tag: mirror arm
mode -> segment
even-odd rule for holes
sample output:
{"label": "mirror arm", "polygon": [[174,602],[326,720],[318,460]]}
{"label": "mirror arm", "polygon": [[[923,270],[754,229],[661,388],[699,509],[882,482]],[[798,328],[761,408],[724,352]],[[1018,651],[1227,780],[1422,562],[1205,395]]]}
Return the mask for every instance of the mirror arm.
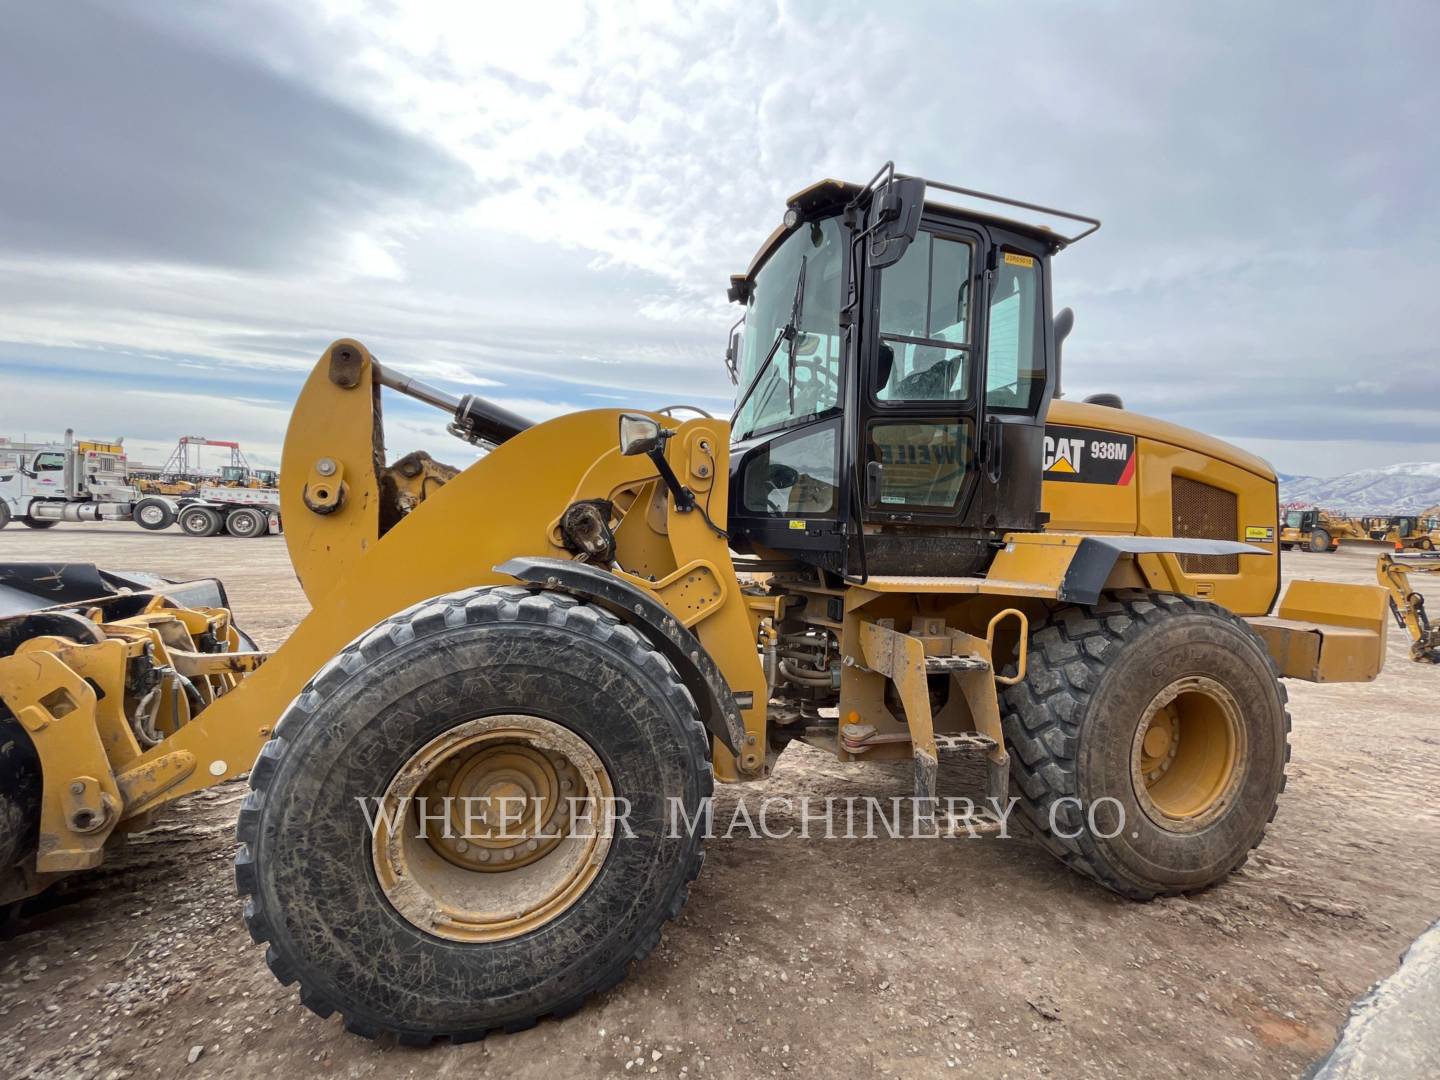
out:
{"label": "mirror arm", "polygon": [[694,509],[696,505],[694,494],[681,483],[665,456],[663,439],[661,444],[649,451],[647,455],[658,472],[661,479],[673,498],[677,511],[686,512]]}

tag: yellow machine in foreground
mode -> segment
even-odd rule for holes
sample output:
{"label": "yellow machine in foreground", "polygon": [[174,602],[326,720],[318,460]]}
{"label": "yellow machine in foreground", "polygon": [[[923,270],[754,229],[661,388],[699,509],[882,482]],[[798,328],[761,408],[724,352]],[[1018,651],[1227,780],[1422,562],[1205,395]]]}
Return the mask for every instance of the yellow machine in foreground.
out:
{"label": "yellow machine in foreground", "polygon": [[[1067,310],[1051,318],[1051,257],[1099,222],[895,174],[889,167],[868,184],[817,183],[790,200],[784,221],[729,290],[745,314],[726,356],[738,388],[732,420],[596,409],[533,425],[476,397],[453,398],[382,366],[358,341],[336,341],[309,376],[291,421],[280,474],[288,551],[313,610],[270,657],[248,646],[214,582],[172,584],[78,567],[0,568],[0,744],[0,866],[10,900],[100,861],[105,843],[178,796],[250,770],[235,867],[248,925],[274,973],[320,1015],[342,1012],[349,1030],[417,1043],[476,1036],[574,1010],[652,949],[699,871],[712,782],[765,779],[789,744],[805,741],[842,761],[912,762],[916,824],[937,822],[937,764],[950,755],[984,760],[988,796],[1071,868],[1134,900],[1198,890],[1226,876],[1261,839],[1283,786],[1290,725],[1280,678],[1365,682],[1381,670],[1387,619],[1384,589],[1297,581],[1279,602],[1275,473],[1261,460],[1210,437],[1124,411],[1112,395],[1087,403],[1058,400]],[[456,435],[492,450],[458,475],[417,454],[384,464],[382,386],[443,408]],[[1083,225],[1076,236],[946,204],[958,195]]]}

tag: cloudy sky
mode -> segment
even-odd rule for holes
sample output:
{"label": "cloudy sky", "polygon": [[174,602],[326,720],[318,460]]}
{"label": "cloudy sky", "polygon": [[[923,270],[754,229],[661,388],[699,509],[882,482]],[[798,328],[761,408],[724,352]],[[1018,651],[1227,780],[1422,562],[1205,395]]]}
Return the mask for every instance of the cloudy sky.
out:
{"label": "cloudy sky", "polygon": [[[330,339],[355,335],[392,364],[457,390],[468,386],[536,419],[579,408],[686,401],[727,413],[733,392],[722,370],[726,281],[778,221],[786,195],[825,175],[864,180],[890,157],[902,170],[1096,214],[1106,227],[1056,261],[1057,300],[1078,312],[1067,355],[1067,392],[1119,391],[1130,407],[1215,433],[1262,453],[1284,471],[1325,474],[1401,461],[1440,460],[1440,367],[1435,335],[1440,274],[1438,4],[1266,4],[818,3],[518,5],[342,0],[179,4],[0,2],[0,434],[125,436],[139,458],[158,460],[181,433],[240,439],[258,460],[274,462],[298,384]],[[398,406],[388,414],[395,450],[420,446],[465,460],[436,413]]]}

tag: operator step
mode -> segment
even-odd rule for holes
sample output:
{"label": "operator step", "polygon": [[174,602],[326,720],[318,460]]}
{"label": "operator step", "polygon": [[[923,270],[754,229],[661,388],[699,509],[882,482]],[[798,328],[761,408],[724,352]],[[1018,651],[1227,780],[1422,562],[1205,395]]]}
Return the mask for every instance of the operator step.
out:
{"label": "operator step", "polygon": [[997,747],[996,741],[991,737],[975,731],[940,734],[934,736],[938,755],[942,760],[948,756],[957,756],[978,753],[988,753]]}
{"label": "operator step", "polygon": [[945,656],[927,656],[925,660],[925,666],[927,674],[941,673],[952,673],[964,671],[981,670],[986,671],[990,670],[990,663],[983,657],[976,655],[949,655]]}

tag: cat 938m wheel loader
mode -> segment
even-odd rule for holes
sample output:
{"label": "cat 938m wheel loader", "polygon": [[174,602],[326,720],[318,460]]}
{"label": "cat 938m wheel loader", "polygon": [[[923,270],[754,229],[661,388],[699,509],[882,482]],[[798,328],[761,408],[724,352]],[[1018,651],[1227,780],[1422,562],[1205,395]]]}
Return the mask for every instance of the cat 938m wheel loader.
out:
{"label": "cat 938m wheel loader", "polygon": [[[728,295],[745,310],[726,351],[738,401],[732,418],[592,410],[534,425],[473,395],[458,400],[382,365],[356,340],[336,341],[308,377],[288,430],[281,473],[288,551],[313,610],[274,655],[258,654],[236,628],[216,582],[171,583],[83,567],[4,567],[0,616],[0,900],[14,900],[100,860],[105,843],[177,797],[250,770],[235,866],[249,928],[275,974],[319,1014],[342,1013],[350,1030],[413,1042],[474,1037],[573,1010],[653,948],[702,866],[703,818],[713,782],[764,779],[791,742],[806,742],[844,761],[910,761],[919,819],[931,815],[939,761],[953,754],[980,759],[990,795],[1072,869],[1131,899],[1195,891],[1226,876],[1261,839],[1284,785],[1289,723],[1281,677],[1366,682],[1381,670],[1388,604],[1381,588],[1295,581],[1279,604],[1276,476],[1266,463],[1219,440],[1123,410],[1118,400],[1060,401],[1060,355],[1071,314],[1052,315],[1051,258],[1099,222],[897,174],[889,166],[865,186],[825,180],[802,191]],[[387,466],[380,409],[382,386],[445,409],[452,432],[491,451],[458,475],[415,453]],[[1083,227],[1078,235],[1009,219],[1018,213]]]}

